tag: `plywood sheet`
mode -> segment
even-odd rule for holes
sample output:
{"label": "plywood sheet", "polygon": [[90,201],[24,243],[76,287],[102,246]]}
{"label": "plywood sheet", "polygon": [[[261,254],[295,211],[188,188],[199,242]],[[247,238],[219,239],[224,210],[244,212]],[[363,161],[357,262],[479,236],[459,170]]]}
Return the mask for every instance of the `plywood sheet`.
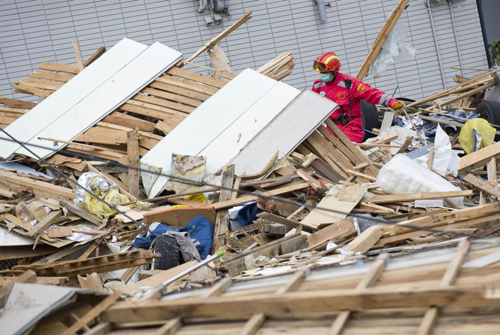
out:
{"label": "plywood sheet", "polygon": [[[71,141],[118,107],[147,85],[159,75],[181,59],[182,54],[160,43],[156,42],[135,58],[119,71],[108,79],[100,86],[89,94],[37,134],[28,143],[40,146],[47,146],[50,142],[37,139],[37,137],[58,139],[64,141]],[[49,149],[41,148],[31,148],[39,156],[45,157],[55,152]],[[33,154],[22,149],[16,152],[33,157]],[[65,145],[59,144],[60,147]]]}
{"label": "plywood sheet", "polygon": [[301,222],[310,226],[319,227],[331,224],[337,223],[346,218],[346,217],[359,202],[365,194],[368,186],[361,184],[351,186],[346,186],[338,185],[332,188],[324,198],[320,202],[317,207],[310,212]]}
{"label": "plywood sheet", "polygon": [[[171,158],[173,153],[183,155],[197,155],[231,125],[266,93],[277,84],[277,82],[252,70],[248,69],[241,73],[196,109],[181,123],[141,159],[141,168],[150,169],[167,174],[171,173]],[[149,198],[153,197],[160,193],[167,182],[168,177],[145,173],[142,173],[143,182]]]}
{"label": "plywood sheet", "polygon": [[[148,49],[146,45],[127,39],[123,39],[90,66],[85,69],[69,82],[48,97],[41,103],[36,106],[7,127],[6,131],[21,142],[27,142],[32,139],[45,128],[74,106],[93,91],[97,89],[107,80],[145,50]],[[7,141],[1,141],[0,150],[0,157],[7,158],[21,148],[19,144]],[[0,138],[9,138],[2,134]]]}

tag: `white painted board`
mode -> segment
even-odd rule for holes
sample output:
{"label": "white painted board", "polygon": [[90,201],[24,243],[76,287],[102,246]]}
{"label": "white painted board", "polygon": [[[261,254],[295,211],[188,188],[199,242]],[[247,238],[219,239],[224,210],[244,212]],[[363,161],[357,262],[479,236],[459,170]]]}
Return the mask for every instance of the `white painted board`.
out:
{"label": "white painted board", "polygon": [[[93,91],[97,89],[107,80],[145,50],[148,49],[146,45],[125,38],[104,54],[88,67],[55,92],[48,97],[41,103],[9,125],[5,130],[16,139],[22,142],[27,142],[34,138],[42,130],[48,126]],[[0,157],[7,159],[22,147],[18,143],[7,141],[1,141],[0,150]],[[0,139],[5,138],[11,140],[5,135],[0,133]]]}
{"label": "white painted board", "polygon": [[[171,158],[173,153],[183,155],[197,155],[231,125],[278,82],[252,70],[248,69],[238,75],[206,101],[197,108],[141,159],[141,168],[150,169],[167,174],[171,173]],[[168,180],[167,176],[160,176],[142,172],[142,178],[144,186],[149,198],[154,197],[162,191]]]}
{"label": "white painted board", "polygon": [[205,180],[210,180],[212,176],[240,152],[245,146],[248,143],[278,115],[295,97],[299,95],[300,90],[281,82],[279,82],[273,87],[243,114],[228,128],[223,132],[213,141],[206,146],[198,155],[207,157],[207,163],[205,169]]}
{"label": "white painted board", "polygon": [[[181,53],[160,43],[156,42],[135,58],[119,71],[107,80],[97,89],[93,91],[44,129],[37,134],[35,138],[30,140],[29,144],[41,146],[50,146],[52,142],[38,139],[39,137],[67,141],[71,141],[80,135],[104,117],[110,113],[146,86],[158,76],[177,63],[182,57]],[[41,157],[47,157],[55,152],[51,149],[28,147]],[[36,158],[36,156],[23,148],[16,152]],[[64,147],[65,144],[60,143],[59,148]]]}
{"label": "white painted board", "polygon": [[304,90],[275,118],[227,164],[235,164],[235,171],[236,175],[249,175],[259,173],[278,151],[280,157],[288,155],[314,131],[315,131],[338,106],[335,102],[323,97],[316,93],[309,90]]}

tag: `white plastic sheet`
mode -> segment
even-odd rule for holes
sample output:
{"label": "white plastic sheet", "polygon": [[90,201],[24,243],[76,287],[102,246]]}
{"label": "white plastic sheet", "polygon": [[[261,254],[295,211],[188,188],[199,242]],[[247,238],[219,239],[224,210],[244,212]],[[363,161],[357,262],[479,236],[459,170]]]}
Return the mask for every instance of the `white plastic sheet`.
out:
{"label": "white plastic sheet", "polygon": [[[384,192],[391,194],[403,194],[425,192],[441,192],[460,191],[461,189],[455,186],[448,181],[405,155],[399,154],[392,158],[380,171],[376,179],[377,183]],[[460,207],[463,206],[463,197],[457,197],[448,199],[455,205]]]}
{"label": "white plastic sheet", "polygon": [[[438,125],[436,131],[434,146],[434,157],[432,165],[432,169],[437,173],[443,176],[447,173],[449,173],[455,176],[457,175],[458,167],[460,159],[457,154],[457,153],[461,151],[452,150],[450,141],[448,136],[444,130]],[[419,162],[423,167],[427,167],[429,155],[425,155],[417,158],[414,160]]]}
{"label": "white plastic sheet", "polygon": [[415,59],[416,49],[405,41],[406,31],[406,27],[404,23],[398,20],[398,21],[384,43],[379,54],[370,67],[369,72],[375,79],[379,78],[385,71],[390,64],[399,63]]}

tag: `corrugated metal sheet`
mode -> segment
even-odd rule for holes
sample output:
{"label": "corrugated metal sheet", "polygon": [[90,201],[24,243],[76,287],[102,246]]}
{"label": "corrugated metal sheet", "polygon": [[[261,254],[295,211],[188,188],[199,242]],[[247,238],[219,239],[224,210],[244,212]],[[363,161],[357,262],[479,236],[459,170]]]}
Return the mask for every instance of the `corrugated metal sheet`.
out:
{"label": "corrugated metal sheet", "polygon": [[[253,19],[220,43],[235,70],[240,71],[248,67],[257,68],[289,48],[294,52],[297,65],[285,82],[300,89],[311,86],[317,75],[311,68],[312,60],[324,51],[334,51],[341,57],[344,72],[355,75],[390,12],[397,6],[398,0],[343,0],[331,1],[331,7],[326,8],[328,19],[326,23],[320,23],[315,2],[300,0],[230,0],[231,18],[212,31],[205,27],[203,15],[197,14],[198,0],[77,0],[0,0],[2,19],[0,23],[0,96],[24,98],[28,96],[14,93],[10,85],[15,81],[26,77],[44,61],[49,61],[77,65],[71,42],[78,39],[83,57],[87,58],[101,46],[109,48],[125,37],[147,44],[158,41],[187,55],[194,53],[202,44],[231,24],[247,11],[253,10]],[[392,94],[399,84],[396,96],[419,98],[443,88],[428,12],[422,0],[411,0],[410,5],[401,18],[408,27],[408,39],[417,49],[417,58],[413,61],[390,67],[384,76],[376,80],[368,77],[367,82]],[[464,67],[487,68],[487,62],[475,0],[453,1],[456,25]],[[448,5],[444,3],[432,7],[447,86],[453,86],[452,76],[458,72],[447,68],[460,65]],[[195,61],[201,64],[211,66],[208,56],[202,55]],[[472,77],[475,72],[465,72]]]}

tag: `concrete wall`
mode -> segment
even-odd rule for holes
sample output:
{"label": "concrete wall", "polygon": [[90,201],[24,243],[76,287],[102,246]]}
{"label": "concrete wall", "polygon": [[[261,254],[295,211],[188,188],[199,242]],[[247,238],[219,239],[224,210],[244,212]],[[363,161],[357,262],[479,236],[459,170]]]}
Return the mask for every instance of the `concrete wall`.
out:
{"label": "concrete wall", "polygon": [[[323,52],[336,51],[343,64],[342,72],[355,75],[387,17],[400,1],[394,0],[343,0],[331,1],[331,7],[326,8],[328,19],[326,23],[320,22],[316,6],[312,0],[230,0],[231,18],[212,31],[205,27],[204,15],[197,14],[198,0],[22,0],[0,0],[2,19],[0,23],[0,96],[32,100],[37,98],[14,93],[10,85],[14,82],[26,77],[44,61],[77,65],[71,41],[78,39],[84,60],[101,46],[110,48],[122,38],[127,37],[148,44],[159,41],[182,52],[187,58],[213,36],[226,28],[247,11],[253,11],[253,19],[220,43],[235,70],[240,71],[248,67],[255,69],[288,49],[294,52],[297,65],[292,74],[284,81],[300,89],[311,86],[317,75],[311,68],[313,59]],[[462,53],[463,67],[486,68],[487,62],[475,0],[453,2],[459,44],[457,48],[451,23],[450,11],[446,3],[433,4],[432,8],[446,83],[442,81],[428,12],[423,0],[411,0],[410,5],[401,18],[408,28],[408,40],[417,50],[416,60],[393,66],[380,79],[366,78],[367,82],[392,94],[397,87],[395,95],[417,99],[454,84],[452,77],[458,71],[447,68],[459,65],[458,50]],[[209,58],[204,55],[195,60],[199,63],[210,67]],[[205,74],[209,71],[197,69]],[[468,77],[474,72],[467,72]]]}

